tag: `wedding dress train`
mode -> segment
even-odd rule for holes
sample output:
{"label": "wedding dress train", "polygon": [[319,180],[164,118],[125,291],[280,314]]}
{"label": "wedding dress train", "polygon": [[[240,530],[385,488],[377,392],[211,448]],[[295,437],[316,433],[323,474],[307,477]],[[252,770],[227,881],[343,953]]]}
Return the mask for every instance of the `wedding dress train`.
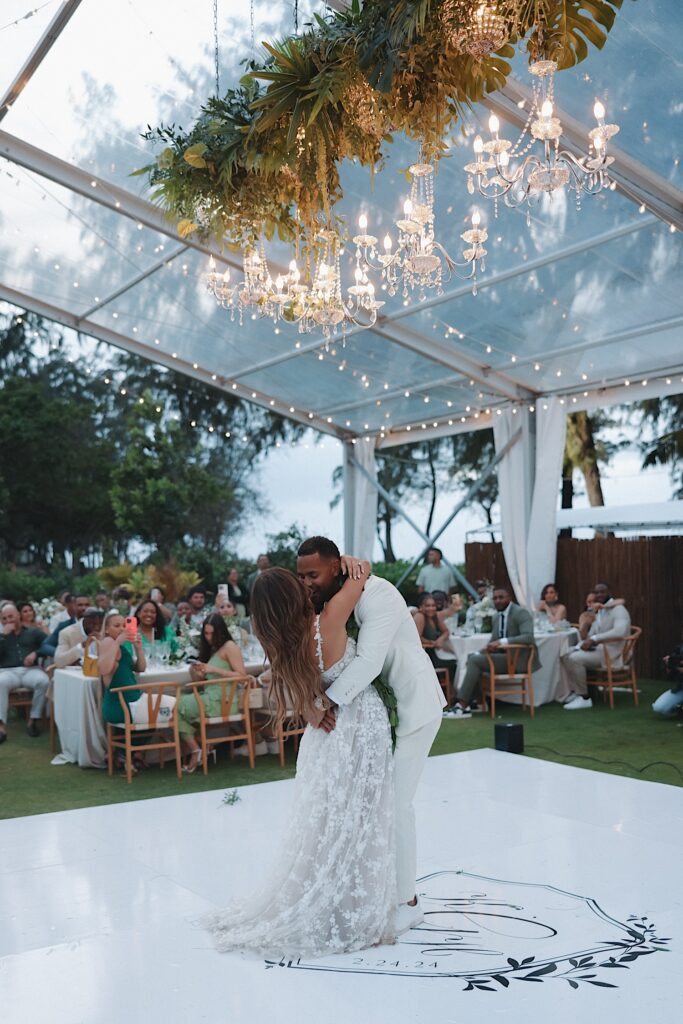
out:
{"label": "wedding dress train", "polygon": [[[367,687],[348,705],[337,707],[336,728],[330,733],[308,726],[302,738],[297,763],[293,805],[271,876],[262,890],[202,919],[202,924],[210,930],[219,951],[238,949],[250,950],[269,957],[320,957],[395,941],[392,929],[396,900],[393,772],[390,730],[386,710],[374,686]],[[343,658],[322,674],[326,686],[330,686],[355,656],[355,642],[349,638]],[[322,650],[318,625],[316,621],[319,660],[322,668]]]}

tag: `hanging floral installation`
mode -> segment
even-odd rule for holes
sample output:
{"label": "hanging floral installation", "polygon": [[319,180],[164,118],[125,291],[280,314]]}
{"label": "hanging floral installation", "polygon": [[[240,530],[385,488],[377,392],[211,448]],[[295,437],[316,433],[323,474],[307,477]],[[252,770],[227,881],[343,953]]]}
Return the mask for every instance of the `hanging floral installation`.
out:
{"label": "hanging floral installation", "polygon": [[444,139],[472,104],[505,85],[516,48],[526,48],[530,61],[553,60],[561,70],[586,59],[590,46],[602,48],[623,0],[506,0],[484,3],[479,0],[364,0],[354,0],[348,9],[318,17],[304,32],[264,46],[268,56],[263,63],[248,62],[246,75],[222,96],[209,97],[189,132],[171,125],[150,128],[144,138],[165,146],[154,162],[134,173],[147,175],[154,199],[174,217],[183,238],[197,233],[232,247],[252,247],[263,236],[310,244],[322,228],[340,229],[333,210],[342,196],[339,167],[348,158],[377,171],[394,133],[402,133],[420,144],[425,159],[435,163],[445,146]]}

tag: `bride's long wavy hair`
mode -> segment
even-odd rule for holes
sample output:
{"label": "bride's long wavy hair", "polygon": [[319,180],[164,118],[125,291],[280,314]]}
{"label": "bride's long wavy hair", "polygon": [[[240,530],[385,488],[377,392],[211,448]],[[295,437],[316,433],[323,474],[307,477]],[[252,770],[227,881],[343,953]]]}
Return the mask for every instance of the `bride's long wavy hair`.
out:
{"label": "bride's long wavy hair", "polygon": [[252,588],[250,608],[253,628],[267,655],[271,666],[271,681],[269,694],[275,701],[275,726],[282,724],[288,710],[303,714],[323,691],[321,674],[314,657],[311,640],[315,612],[304,587],[293,573],[283,568],[272,568],[261,573],[256,579]]}

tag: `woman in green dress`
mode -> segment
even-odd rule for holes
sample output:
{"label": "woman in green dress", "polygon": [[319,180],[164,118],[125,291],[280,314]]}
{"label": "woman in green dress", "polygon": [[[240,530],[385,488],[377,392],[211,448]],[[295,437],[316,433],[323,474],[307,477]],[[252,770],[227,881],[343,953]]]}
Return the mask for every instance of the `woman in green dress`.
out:
{"label": "woman in green dress", "polygon": [[176,639],[174,630],[167,622],[159,604],[151,599],[146,599],[139,604],[135,612],[138,623],[139,632],[142,640],[143,649],[147,652],[155,642],[167,643],[170,654],[176,649]]}
{"label": "woman in green dress", "polygon": [[[192,679],[197,682],[215,679],[233,679],[246,673],[243,657],[239,647],[231,638],[224,618],[219,613],[212,613],[204,621],[200,637],[198,661],[192,664],[190,671]],[[190,756],[183,770],[193,773],[201,764],[202,752],[196,738],[199,710],[195,694],[186,694],[180,698],[178,706],[178,720],[180,736]],[[221,715],[221,701],[222,689],[220,685],[208,685],[203,687],[200,696],[208,718]],[[231,713],[237,714],[239,710],[239,702],[236,694]]]}
{"label": "woman in green dress", "polygon": [[[98,653],[98,665],[104,688],[102,714],[105,722],[117,725],[124,723],[124,712],[120,702],[118,690],[123,687],[136,686],[138,682],[135,672],[145,672],[146,664],[143,643],[139,632],[129,641],[125,626],[125,618],[114,608],[105,617]],[[148,721],[148,697],[140,688],[126,691],[123,695],[133,723],[145,725]],[[161,703],[157,720],[161,722],[170,718],[176,697],[165,694],[160,697]],[[141,762],[136,759],[136,771]]]}

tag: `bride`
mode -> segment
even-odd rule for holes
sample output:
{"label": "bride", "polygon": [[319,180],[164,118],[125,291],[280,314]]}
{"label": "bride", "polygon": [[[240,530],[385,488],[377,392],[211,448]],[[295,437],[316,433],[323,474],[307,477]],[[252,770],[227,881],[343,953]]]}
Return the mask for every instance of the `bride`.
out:
{"label": "bride", "polygon": [[[242,949],[273,957],[320,957],[394,941],[393,918],[396,901],[395,851],[391,736],[386,710],[374,686],[367,687],[349,704],[336,708],[336,727],[330,732],[308,725],[302,738],[297,763],[293,806],[272,873],[262,891],[203,918],[201,923],[210,930],[219,951]],[[371,566],[364,561],[359,580],[349,577],[317,617],[304,587],[291,572],[277,567],[261,573],[253,585],[251,607],[253,627],[271,662],[271,693],[276,706],[275,723],[281,722],[289,709],[307,715],[309,721],[319,721],[328,705],[324,692],[355,656],[355,641],[346,635],[346,623],[362,593]]]}

